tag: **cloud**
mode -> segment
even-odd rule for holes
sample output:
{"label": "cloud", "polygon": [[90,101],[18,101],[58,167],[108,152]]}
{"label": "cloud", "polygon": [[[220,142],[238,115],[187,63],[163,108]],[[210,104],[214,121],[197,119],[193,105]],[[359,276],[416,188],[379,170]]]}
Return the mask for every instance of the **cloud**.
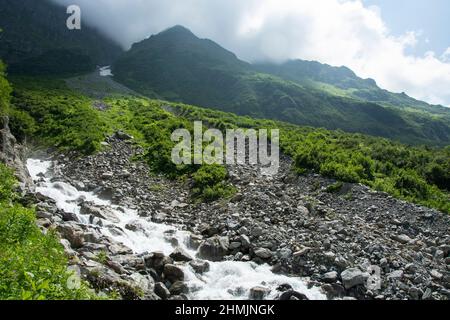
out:
{"label": "cloud", "polygon": [[450,62],[450,48],[449,46],[443,54],[442,53],[441,59],[445,62]]}
{"label": "cloud", "polygon": [[106,34],[120,43],[124,48],[128,48],[131,44],[179,23],[189,28],[200,37],[212,39],[247,61],[269,61],[280,62],[290,59],[299,59],[315,60],[337,66],[345,65],[351,68],[361,77],[375,79],[381,87],[397,92],[405,92],[414,97],[432,103],[450,105],[450,48],[441,56],[437,57],[435,53],[430,52],[422,56],[412,55],[407,49],[416,45],[420,38],[420,32],[408,31],[397,37],[392,35],[380,15],[380,8],[373,6],[364,6],[361,0],[175,0],[168,1],[139,0],[52,0],[65,5],[76,3],[82,7],[83,18],[90,24],[96,26]]}

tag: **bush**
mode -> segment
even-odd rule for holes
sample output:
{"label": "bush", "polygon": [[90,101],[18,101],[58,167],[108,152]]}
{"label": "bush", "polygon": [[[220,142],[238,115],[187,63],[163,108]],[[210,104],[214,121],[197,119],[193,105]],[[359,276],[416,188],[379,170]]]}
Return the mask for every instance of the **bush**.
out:
{"label": "bush", "polygon": [[75,276],[67,271],[67,260],[63,249],[56,236],[51,232],[44,235],[36,225],[34,210],[26,208],[12,202],[15,198],[13,190],[15,183],[11,170],[0,164],[0,300],[13,299],[18,300],[93,299],[97,297],[90,291],[85,283],[81,282],[80,288],[72,288],[68,286],[69,278]]}
{"label": "bush", "polygon": [[429,197],[430,193],[430,188],[427,184],[425,180],[418,176],[416,172],[412,170],[400,170],[398,174],[394,179],[395,183],[394,186],[399,192],[402,196],[410,198],[414,198],[425,199]]}
{"label": "bush", "polygon": [[5,166],[4,164],[0,163],[0,203],[4,203],[12,200],[15,196],[13,190],[16,183],[16,182],[13,176],[12,170]]}
{"label": "bush", "polygon": [[75,94],[59,83],[56,84],[57,88],[48,88],[56,85],[52,82],[41,79],[42,86],[27,87],[28,83],[23,84],[19,82],[19,87],[15,90],[10,113],[11,119],[11,131],[21,140],[30,137],[51,146],[55,146],[63,151],[70,151],[74,150],[84,154],[90,154],[98,150],[107,130],[107,124],[102,122],[97,110],[91,107],[91,100]]}
{"label": "bush", "polygon": [[192,176],[193,184],[193,192],[195,196],[205,201],[212,201],[216,200],[220,198],[227,197],[231,196],[234,192],[233,188],[225,184],[224,181],[226,179],[227,173],[226,169],[222,166],[216,165],[202,165],[199,170],[195,172]]}

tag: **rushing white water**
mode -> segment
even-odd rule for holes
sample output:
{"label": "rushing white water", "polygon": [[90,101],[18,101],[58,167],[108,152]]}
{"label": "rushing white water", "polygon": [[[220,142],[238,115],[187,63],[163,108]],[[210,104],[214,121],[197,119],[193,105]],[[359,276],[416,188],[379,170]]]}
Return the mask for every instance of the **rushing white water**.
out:
{"label": "rushing white water", "polygon": [[108,77],[113,76],[112,71],[110,66],[103,66],[105,67],[100,67],[100,68],[99,72],[100,76],[104,77]]}
{"label": "rushing white water", "polygon": [[[65,182],[52,181],[51,176],[52,162],[33,159],[29,159],[26,164],[30,173],[37,186],[36,191],[56,201],[58,208],[66,212],[75,214],[82,223],[89,224],[89,216],[80,213],[81,209],[79,204],[81,199],[103,207],[105,212],[105,218],[96,220],[96,227],[102,234],[131,249],[137,254],[147,252],[159,251],[168,255],[174,251],[173,241],[169,241],[167,235],[170,234],[170,239],[176,239],[177,244],[194,257],[196,252],[188,248],[187,243],[189,233],[164,224],[156,224],[146,218],[140,217],[135,210],[114,205],[109,201],[101,199],[93,193],[80,191]],[[225,262],[210,262],[210,271],[202,275],[196,274],[190,266],[184,266],[185,279],[190,289],[190,299],[212,299],[216,300],[229,299],[247,299],[251,288],[262,286],[271,290],[268,299],[275,299],[277,293],[275,289],[282,284],[289,284],[297,291],[305,294],[311,299],[325,299],[324,295],[316,288],[308,289],[304,280],[280,275],[272,273],[269,265],[260,265],[250,262],[223,261]],[[138,228],[134,231],[128,230],[125,226],[131,223]],[[97,222],[101,220],[101,225]]]}

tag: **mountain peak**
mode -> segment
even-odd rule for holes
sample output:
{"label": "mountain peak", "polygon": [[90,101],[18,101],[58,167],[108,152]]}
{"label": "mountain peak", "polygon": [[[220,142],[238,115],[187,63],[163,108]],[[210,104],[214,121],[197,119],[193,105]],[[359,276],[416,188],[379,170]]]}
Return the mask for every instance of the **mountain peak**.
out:
{"label": "mountain peak", "polygon": [[197,38],[193,32],[187,28],[181,25],[176,25],[163,31],[158,34],[159,35],[180,35],[184,36],[195,37]]}

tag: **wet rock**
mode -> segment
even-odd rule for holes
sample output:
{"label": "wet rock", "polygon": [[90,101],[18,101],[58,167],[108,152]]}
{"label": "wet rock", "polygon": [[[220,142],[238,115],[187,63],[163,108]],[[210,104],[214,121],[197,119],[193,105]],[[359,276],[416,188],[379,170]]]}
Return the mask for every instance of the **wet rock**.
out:
{"label": "wet rock", "polygon": [[194,259],[185,251],[185,250],[180,247],[177,247],[175,250],[170,256],[174,261],[183,262],[188,262]]}
{"label": "wet rock", "polygon": [[171,295],[176,295],[187,294],[189,293],[189,289],[187,285],[184,282],[180,281],[175,281],[177,282],[173,283],[169,290]]}
{"label": "wet rock", "polygon": [[201,274],[208,272],[210,270],[210,266],[208,262],[207,261],[203,261],[195,260],[196,261],[192,261],[189,263],[190,265],[196,273]]}
{"label": "wet rock", "polygon": [[166,300],[170,297],[170,292],[163,283],[159,282],[155,284],[154,292],[158,295],[161,299]]}
{"label": "wet rock", "polygon": [[165,265],[164,266],[163,273],[166,279],[167,279],[172,282],[180,281],[184,281],[184,273],[182,270],[182,269],[175,265],[171,264],[167,264]]}
{"label": "wet rock", "polygon": [[306,301],[304,300],[309,300],[306,295],[303,294],[293,290],[288,290],[280,295],[279,300],[285,301],[288,300],[301,300]]}
{"label": "wet rock", "polygon": [[258,286],[251,289],[250,292],[249,299],[252,300],[264,300],[264,298],[270,294],[270,289],[263,287]]}
{"label": "wet rock", "polygon": [[216,236],[208,239],[201,244],[199,248],[198,254],[199,258],[208,260],[213,261],[220,261],[228,254],[229,246],[229,241],[228,237],[220,237]]}

